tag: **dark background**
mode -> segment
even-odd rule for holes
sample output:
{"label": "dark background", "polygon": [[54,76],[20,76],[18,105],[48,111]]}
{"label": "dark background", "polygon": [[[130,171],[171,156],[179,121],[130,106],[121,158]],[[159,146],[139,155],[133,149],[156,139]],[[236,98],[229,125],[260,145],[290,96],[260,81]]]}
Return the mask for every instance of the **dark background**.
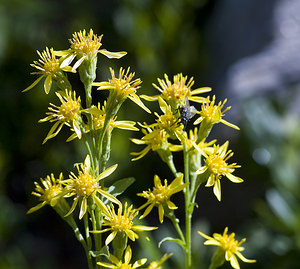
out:
{"label": "dark background", "polygon": [[[139,94],[158,94],[151,84],[166,73],[171,77],[180,72],[195,79],[195,87],[211,86],[219,101],[227,97],[232,108],[226,115],[225,119],[241,127],[239,132],[226,126],[218,125],[214,129],[209,139],[217,138],[219,145],[230,139],[230,147],[236,153],[230,160],[243,166],[234,173],[246,181],[242,184],[233,184],[226,179],[222,180],[222,203],[218,202],[210,188],[201,187],[197,201],[199,206],[194,213],[194,232],[200,230],[210,235],[214,232],[221,233],[227,225],[231,233],[236,232],[238,240],[247,237],[245,257],[258,260],[255,264],[240,264],[242,268],[300,268],[299,254],[300,242],[299,232],[300,216],[299,150],[300,146],[299,128],[300,26],[300,3],[296,0],[230,0],[224,1],[206,0],[134,0],[114,1],[0,0],[0,110],[1,116],[0,149],[0,268],[7,269],[87,268],[84,253],[68,226],[48,207],[26,216],[26,211],[38,202],[31,194],[34,181],[52,172],[56,175],[62,171],[66,177],[75,162],[82,161],[86,153],[79,143],[64,143],[69,134],[66,128],[57,137],[42,145],[43,140],[51,126],[47,123],[41,124],[37,121],[44,117],[49,102],[56,102],[53,88],[48,96],[43,93],[42,83],[27,93],[20,93],[37,78],[29,74],[33,69],[28,65],[39,58],[35,50],[42,51],[47,46],[58,50],[69,48],[68,40],[75,31],[92,28],[96,34],[103,34],[103,47],[111,51],[127,51],[128,55],[119,60],[109,60],[99,55],[97,81],[108,79],[108,67],[130,66],[143,81]],[[120,130],[115,131],[111,163],[120,163],[115,177],[135,176],[136,182],[125,195],[137,206],[144,202],[136,197],[136,193],[153,186],[153,175],[157,174],[162,178],[174,179],[168,169],[152,152],[137,162],[130,162],[129,152],[142,149],[129,142],[128,138],[142,135]],[[195,235],[194,244],[194,268],[207,268],[213,247],[202,247],[203,239]],[[153,122],[154,118],[127,101],[117,119]],[[154,235],[158,241],[167,233],[171,233],[167,222]],[[76,76],[69,75],[74,88],[83,89]],[[179,251],[170,264],[177,264],[183,259]],[[163,246],[162,252],[177,251],[173,246]],[[179,194],[172,199],[176,204],[180,204],[182,198]],[[148,255],[150,260],[152,253],[137,253],[137,259]],[[176,162],[181,165],[181,155],[175,155]],[[154,104],[146,103],[152,109],[158,109]],[[94,94],[100,101],[104,94]],[[178,215],[183,213],[179,208]]]}

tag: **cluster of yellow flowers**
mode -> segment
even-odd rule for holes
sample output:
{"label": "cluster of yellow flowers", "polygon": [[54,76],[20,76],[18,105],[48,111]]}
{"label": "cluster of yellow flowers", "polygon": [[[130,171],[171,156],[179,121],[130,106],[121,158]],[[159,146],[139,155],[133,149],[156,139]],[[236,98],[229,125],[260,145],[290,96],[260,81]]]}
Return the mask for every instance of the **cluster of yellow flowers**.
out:
{"label": "cluster of yellow flowers", "polygon": [[[86,146],[87,156],[83,162],[75,165],[78,173],[70,172],[67,179],[63,179],[62,172],[57,179],[53,174],[41,180],[41,184],[35,182],[35,190],[32,194],[39,197],[40,203],[27,212],[31,213],[49,204],[73,229],[76,237],[82,244],[86,252],[89,269],[97,265],[108,268],[121,268],[126,269],[142,267],[148,259],[141,259],[131,264],[132,250],[127,239],[134,241],[142,235],[149,239],[143,232],[157,229],[157,227],[139,225],[137,217],[140,210],[145,209],[139,219],[145,218],[154,207],[158,208],[158,222],[163,223],[165,216],[171,220],[179,236],[175,241],[183,248],[186,256],[186,269],[192,269],[191,250],[191,221],[197,192],[201,184],[206,182],[205,187],[213,187],[213,194],[221,201],[221,178],[224,176],[234,183],[239,183],[244,181],[232,173],[240,166],[235,163],[227,164],[228,159],[234,154],[228,148],[228,141],[221,145],[216,145],[216,140],[206,141],[209,133],[214,125],[220,122],[236,129],[240,128],[223,119],[225,113],[230,107],[224,108],[226,100],[217,104],[214,98],[198,96],[212,90],[207,87],[192,89],[195,80],[181,74],[174,75],[172,82],[167,75],[157,81],[159,85],[152,84],[161,94],[153,96],[136,95],[142,81],[129,69],[120,68],[118,76],[110,67],[111,80],[95,82],[98,52],[109,58],[120,59],[127,52],[110,52],[104,49],[100,49],[102,37],[94,34],[91,29],[88,33],[84,30],[73,34],[69,49],[61,51],[46,48],[42,53],[38,52],[40,59],[31,65],[39,71],[33,73],[41,76],[23,91],[31,90],[45,77],[44,90],[48,95],[54,81],[59,90],[55,92],[61,105],[50,104],[47,116],[39,121],[53,123],[43,143],[57,136],[64,125],[68,127],[72,133],[67,141],[77,138]],[[130,178],[119,180],[109,185],[105,181],[117,168],[117,164],[107,167],[110,156],[112,130],[116,128],[135,131],[139,130],[134,121],[117,121],[117,113],[127,97],[147,112],[152,113],[141,100],[157,101],[162,114],[155,112],[156,122],[151,124],[139,123],[143,137],[130,139],[133,143],[146,146],[139,152],[132,152],[133,161],[139,160],[151,151],[157,152],[162,161],[168,165],[175,178],[170,184],[167,179],[162,182],[158,175],[154,175],[154,187],[137,194],[148,201],[136,209],[125,201],[124,205],[117,197],[134,181]],[[203,236],[209,240],[204,243],[218,246],[218,258],[212,258],[211,269],[220,266],[225,260],[229,260],[233,268],[240,268],[235,255],[245,262],[254,262],[243,257],[241,252],[243,248],[239,246],[244,240],[239,242],[234,239],[234,234],[227,236],[227,227],[222,235],[215,235],[211,238],[199,232]],[[171,201],[171,196],[180,192],[184,193],[186,217],[184,234],[174,212],[179,207]],[[66,72],[78,72],[85,89],[85,108],[77,95],[67,77]],[[92,95],[92,87],[97,87],[97,90],[109,90],[109,98],[102,104],[93,104]],[[173,152],[183,151],[184,172],[178,171],[173,160]],[[148,269],[159,269],[172,254],[165,254],[160,260],[149,263]],[[200,115],[194,123],[197,127],[187,132],[187,123],[196,115]],[[76,221],[84,221],[85,233],[81,233]],[[189,101],[202,104],[199,111],[193,106],[189,106]],[[79,219],[72,217],[78,205]],[[103,241],[102,233],[109,233]]]}
{"label": "cluster of yellow flowers", "polygon": [[[220,122],[238,130],[239,128],[223,119],[224,113],[231,108],[229,107],[223,110],[226,100],[215,105],[215,96],[206,98],[197,96],[199,94],[207,92],[211,90],[210,88],[199,88],[192,91],[191,87],[194,83],[193,77],[186,84],[187,78],[180,74],[174,76],[173,83],[169,80],[167,75],[165,75],[165,80],[158,79],[161,88],[153,84],[162,94],[150,97],[142,94],[141,98],[150,101],[158,100],[160,108],[164,114],[160,115],[156,114],[158,118],[156,123],[149,125],[144,124],[142,132],[146,135],[139,139],[131,139],[134,143],[148,145],[140,152],[130,153],[137,157],[132,160],[137,160],[143,157],[151,150],[157,152],[162,159],[171,167],[173,167],[172,159],[172,151],[179,151],[184,149],[183,146],[185,144],[189,153],[193,169],[192,173],[199,174],[205,174],[206,187],[213,186],[214,193],[218,200],[221,201],[221,189],[220,180],[222,176],[226,176],[230,180],[235,183],[243,182],[243,180],[233,175],[234,170],[240,166],[236,164],[228,164],[227,161],[233,154],[231,150],[227,151],[228,145],[228,141],[221,146],[215,144],[216,140],[209,142],[205,141],[213,126]],[[189,114],[190,107],[188,101],[192,101],[201,103],[201,110],[195,112],[200,115],[193,125],[199,125],[199,128],[195,127],[194,132],[190,131],[190,138],[183,128],[182,121],[187,121],[195,115]],[[200,158],[202,155],[205,159],[205,165],[201,166]],[[179,140],[180,144],[172,144],[168,140]],[[187,110],[186,116],[178,110]],[[175,176],[178,171],[172,170]],[[193,161],[195,159],[199,162]]]}

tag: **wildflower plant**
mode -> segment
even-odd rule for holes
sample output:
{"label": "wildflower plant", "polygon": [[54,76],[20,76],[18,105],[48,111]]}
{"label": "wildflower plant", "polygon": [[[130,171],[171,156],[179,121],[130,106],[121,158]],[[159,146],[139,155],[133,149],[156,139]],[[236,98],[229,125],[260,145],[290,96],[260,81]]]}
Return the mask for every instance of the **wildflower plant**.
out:
{"label": "wildflower plant", "polygon": [[[217,104],[214,97],[205,97],[201,95],[212,90],[208,87],[192,89],[195,83],[193,78],[179,74],[173,76],[173,81],[165,74],[163,79],[158,79],[158,85],[152,85],[161,93],[153,96],[145,95],[139,96],[138,92],[142,82],[130,68],[120,67],[118,72],[110,68],[111,77],[104,81],[96,81],[96,70],[98,66],[98,53],[112,59],[118,59],[124,56],[126,52],[111,52],[101,48],[103,35],[97,36],[93,30],[74,33],[70,41],[70,48],[63,50],[46,49],[42,53],[38,52],[41,59],[32,64],[40,77],[24,91],[34,88],[41,79],[45,77],[44,90],[48,95],[54,81],[58,89],[55,93],[60,102],[51,101],[45,118],[41,119],[40,123],[52,124],[43,143],[58,136],[62,128],[69,128],[70,135],[66,142],[78,140],[86,147],[86,158],[77,162],[74,166],[76,171],[69,171],[66,178],[61,172],[58,178],[51,174],[35,183],[35,190],[31,193],[39,199],[39,203],[27,211],[32,213],[47,205],[51,206],[73,229],[75,236],[82,245],[86,253],[88,268],[162,268],[167,259],[172,259],[172,253],[164,254],[160,260],[148,261],[145,257],[131,262],[133,254],[131,244],[142,236],[149,240],[147,233],[159,228],[142,224],[155,206],[158,211],[158,220],[161,225],[169,219],[178,234],[177,238],[164,237],[158,245],[170,241],[179,244],[185,255],[185,269],[193,269],[192,256],[192,216],[196,206],[196,198],[200,186],[213,187],[213,192],[217,199],[221,202],[221,179],[226,178],[235,183],[242,183],[242,179],[235,175],[235,170],[241,166],[227,161],[234,154],[228,147],[228,141],[220,146],[215,139],[208,142],[208,136],[214,125],[220,122],[235,129],[239,128],[223,119],[225,113],[230,107],[224,108],[226,100]],[[110,158],[112,133],[115,128],[133,131],[141,131],[142,135],[130,139],[133,143],[144,148],[132,153],[132,161],[138,161],[147,154],[158,154],[159,158],[168,166],[173,176],[173,180],[167,179],[161,180],[158,174],[154,174],[154,186],[137,194],[145,202],[136,207],[129,202],[123,202],[119,198],[134,181],[134,178],[114,179],[114,172],[120,164],[111,163]],[[227,227],[222,236],[218,235],[211,238],[198,232],[208,240],[205,244],[212,244],[218,246],[215,256],[222,256],[222,262],[216,263],[214,257],[210,268],[216,268],[226,260],[230,261],[233,268],[239,268],[236,256],[246,262],[254,262],[243,257],[241,253],[243,249],[234,238],[234,234],[227,236]],[[153,123],[137,123],[132,120],[117,120],[117,113],[128,98],[146,112],[151,113],[142,100],[158,102],[159,111],[154,112],[157,120]],[[73,89],[66,72],[78,73],[84,89],[85,96],[79,96],[79,91]],[[100,91],[109,90],[108,98],[101,103],[93,99],[92,90]],[[174,152],[182,153],[184,171],[179,171],[173,157]],[[195,129],[186,130],[186,122],[196,115],[200,115],[195,121]],[[184,219],[177,219],[176,210],[182,206],[185,213]],[[184,196],[183,205],[174,199],[175,194]],[[189,101],[198,103],[199,111],[193,106],[189,107]]]}

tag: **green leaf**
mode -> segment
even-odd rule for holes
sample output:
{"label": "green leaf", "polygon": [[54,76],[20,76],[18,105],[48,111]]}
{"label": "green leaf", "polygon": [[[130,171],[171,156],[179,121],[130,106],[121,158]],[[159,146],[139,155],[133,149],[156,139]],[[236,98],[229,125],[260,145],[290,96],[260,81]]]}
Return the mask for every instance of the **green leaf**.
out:
{"label": "green leaf", "polygon": [[100,249],[102,250],[96,251],[90,251],[88,252],[92,255],[91,256],[95,258],[96,257],[102,256],[106,256],[108,258],[110,254],[109,251],[109,249],[107,245],[105,245],[105,246]]}
{"label": "green leaf", "polygon": [[181,246],[183,249],[184,251],[185,247],[185,244],[182,240],[173,238],[171,237],[167,237],[163,238],[158,244],[159,249],[161,245],[161,244],[168,241],[174,242]]}
{"label": "green leaf", "polygon": [[135,179],[133,177],[129,177],[129,178],[122,179],[117,181],[112,185],[108,188],[107,192],[108,192],[114,196],[116,197],[117,196],[123,193],[128,187],[134,183]]}

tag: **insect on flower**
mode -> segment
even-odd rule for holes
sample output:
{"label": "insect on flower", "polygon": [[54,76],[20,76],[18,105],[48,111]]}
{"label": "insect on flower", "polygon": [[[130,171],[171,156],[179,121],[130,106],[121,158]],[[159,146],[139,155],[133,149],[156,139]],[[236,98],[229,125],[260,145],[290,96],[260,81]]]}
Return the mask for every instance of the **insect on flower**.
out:
{"label": "insect on flower", "polygon": [[185,102],[184,106],[180,106],[178,109],[180,113],[180,120],[181,122],[184,126],[184,131],[186,128],[187,124],[190,119],[194,117],[197,112],[197,110],[194,106],[190,106],[189,102],[187,97],[185,97]]}

